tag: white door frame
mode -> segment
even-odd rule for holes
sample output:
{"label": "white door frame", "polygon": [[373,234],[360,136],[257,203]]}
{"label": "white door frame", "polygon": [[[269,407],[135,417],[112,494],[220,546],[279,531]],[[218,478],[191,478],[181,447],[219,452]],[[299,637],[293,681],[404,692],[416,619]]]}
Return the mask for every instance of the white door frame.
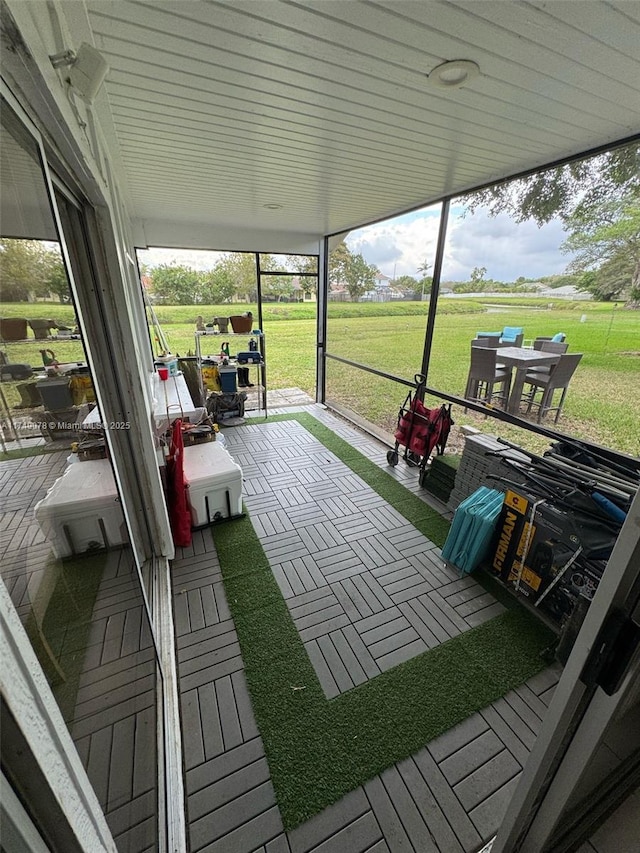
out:
{"label": "white door frame", "polygon": [[[167,558],[173,556],[173,545],[152,438],[151,415],[146,393],[135,393],[140,374],[131,339],[136,329],[120,329],[118,296],[109,285],[114,281],[122,291],[127,281],[121,278],[116,253],[118,242],[108,206],[101,208],[79,202],[68,190],[63,193],[76,213],[63,231],[42,136],[4,81],[0,79],[0,92],[38,145],[44,180],[82,330],[88,361],[96,381],[96,392],[103,417],[119,422],[131,421],[139,426],[139,430],[112,432],[107,436],[140,581],[156,649],[158,669],[158,746],[162,748],[158,768],[160,850],[169,849],[174,853],[186,850],[186,832],[176,663],[172,621],[171,590]],[[50,748],[35,753],[46,777],[52,764],[72,762],[78,777],[77,788],[92,792],[85,821],[101,821],[109,841],[99,845],[95,838],[81,848],[88,851],[116,850],[103,815],[61,716],[45,725],[43,734],[51,734]],[[39,675],[48,710],[49,706],[60,712],[15,612],[15,619],[6,623],[7,639],[18,650],[29,647],[29,670]],[[3,685],[3,699],[21,728],[24,715],[31,713],[30,702],[14,704]],[[75,282],[73,270],[81,270],[82,289]],[[68,232],[81,246],[67,245],[65,237]],[[146,572],[151,581],[148,589],[141,575]],[[67,780],[63,784],[73,790],[74,782]],[[16,638],[11,627],[17,621]],[[65,733],[57,733],[60,722]],[[111,324],[111,336],[104,325]],[[9,598],[8,611],[14,610]],[[112,351],[107,347],[115,339]]]}

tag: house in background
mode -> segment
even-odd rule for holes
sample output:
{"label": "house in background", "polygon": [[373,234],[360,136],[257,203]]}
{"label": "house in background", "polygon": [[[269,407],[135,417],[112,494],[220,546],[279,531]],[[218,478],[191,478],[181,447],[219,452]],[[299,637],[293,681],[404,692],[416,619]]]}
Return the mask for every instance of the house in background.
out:
{"label": "house in background", "polygon": [[556,288],[547,288],[541,291],[539,294],[547,298],[556,298],[565,300],[580,301],[589,301],[593,299],[593,295],[587,291],[583,291],[572,285],[567,285]]}
{"label": "house in background", "polygon": [[309,287],[306,289],[303,288],[301,280],[299,276],[293,276],[292,283],[292,301],[298,302],[313,303],[317,302],[316,289]]}
{"label": "house in background", "polygon": [[366,292],[360,297],[358,301],[363,302],[388,302],[394,300],[400,300],[404,298],[404,294],[399,290],[393,287],[391,278],[378,270],[375,279],[375,284],[374,288]]}

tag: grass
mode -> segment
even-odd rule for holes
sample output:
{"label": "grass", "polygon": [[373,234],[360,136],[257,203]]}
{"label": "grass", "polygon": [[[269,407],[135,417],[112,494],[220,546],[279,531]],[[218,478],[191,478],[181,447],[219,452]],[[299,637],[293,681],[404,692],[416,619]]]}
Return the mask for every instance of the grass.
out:
{"label": "grass", "polygon": [[[428,385],[462,396],[469,364],[469,342],[478,330],[514,325],[523,326],[527,338],[564,331],[572,351],[585,353],[571,385],[559,427],[567,433],[639,456],[640,388],[640,313],[612,303],[572,302],[550,302],[536,298],[494,298],[472,297],[462,300],[442,298],[439,303]],[[329,304],[328,351],[411,380],[420,367],[428,303],[333,303]],[[268,388],[299,387],[311,395],[315,395],[316,324],[314,304],[270,304],[264,305]],[[328,398],[349,407],[387,431],[394,425],[405,391],[395,384],[330,360],[328,368]],[[194,350],[195,318],[199,312],[206,318],[250,308],[256,313],[256,306],[156,306],[158,317],[174,351],[184,355]],[[536,451],[546,448],[546,441],[534,438],[525,430],[500,426],[501,435]],[[77,360],[83,357],[80,342],[49,342],[59,360]],[[11,361],[40,362],[36,347],[32,344],[8,344]],[[66,305],[38,304],[37,312],[71,324],[74,310]],[[2,316],[32,316],[36,306],[5,302],[0,307]],[[458,411],[453,414],[458,424],[471,423],[489,431],[492,427],[483,417]],[[201,342],[213,355],[222,339],[208,336]],[[19,401],[12,382],[3,383],[10,405]]]}
{"label": "grass", "polygon": [[[613,308],[606,304],[580,312],[567,308],[540,311],[536,308],[509,308],[496,315],[437,316],[428,381],[429,386],[463,396],[468,369],[470,341],[480,329],[498,329],[505,325],[523,325],[527,338],[564,331],[572,352],[583,352],[584,356],[572,381],[559,426],[563,431],[635,455],[640,454],[640,393],[640,312]],[[386,370],[408,379],[419,369],[417,354],[421,352],[425,331],[415,317],[385,320],[381,329],[370,320],[354,321],[337,320],[329,323],[329,352]],[[368,374],[364,383],[361,372],[334,361],[329,361],[327,397],[348,406],[388,431],[394,425],[404,391],[388,381]],[[545,440],[533,440],[527,431],[499,426],[501,434],[536,451],[547,445]],[[458,424],[471,423],[489,432],[493,427],[480,416],[466,415],[457,408],[453,416]]]}
{"label": "grass", "polygon": [[[265,747],[277,799],[286,830],[293,828],[392,764],[411,755],[435,737],[528,679],[543,667],[540,654],[549,644],[553,635],[510,597],[505,600],[509,608],[505,613],[329,701],[324,694],[248,517],[233,523],[212,528],[229,604],[240,642],[253,707]],[[304,414],[293,417],[375,488],[406,518],[441,540],[445,530],[426,512],[424,503],[312,417]]]}

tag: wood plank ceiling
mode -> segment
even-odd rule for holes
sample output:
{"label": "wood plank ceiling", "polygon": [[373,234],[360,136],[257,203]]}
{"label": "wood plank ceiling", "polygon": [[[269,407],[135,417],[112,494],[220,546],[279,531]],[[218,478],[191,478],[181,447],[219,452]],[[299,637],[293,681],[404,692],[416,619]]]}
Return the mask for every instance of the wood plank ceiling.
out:
{"label": "wood plank ceiling", "polygon": [[[374,0],[216,0],[212,2],[157,0],[86,0],[94,43],[111,65],[105,88],[135,217],[143,221],[165,215],[176,222],[323,235],[337,232],[634,134],[640,130],[640,3],[560,0],[548,2]],[[461,89],[438,89],[427,77],[435,66],[450,59],[474,60],[481,74]]]}

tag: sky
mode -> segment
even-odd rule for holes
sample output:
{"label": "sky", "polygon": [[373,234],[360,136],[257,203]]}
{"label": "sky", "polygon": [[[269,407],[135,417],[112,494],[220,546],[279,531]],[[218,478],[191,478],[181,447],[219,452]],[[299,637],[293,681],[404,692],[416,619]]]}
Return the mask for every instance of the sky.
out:
{"label": "sky", "polygon": [[[562,253],[559,248],[566,236],[559,219],[539,227],[533,221],[517,224],[505,213],[491,218],[486,210],[480,209],[463,217],[464,208],[451,206],[441,281],[468,281],[473,267],[486,267],[485,278],[508,283],[521,276],[532,279],[563,272],[572,257]],[[406,275],[421,278],[417,270],[426,260],[432,271],[437,239],[440,207],[438,205],[353,231],[345,239],[352,252],[362,254],[367,262],[375,265],[391,279]],[[140,260],[152,266],[163,264],[184,264],[201,271],[212,269],[221,253],[204,251],[165,249],[150,249],[139,252]]]}
{"label": "sky", "polygon": [[[474,267],[487,267],[485,278],[507,282],[514,281],[521,276],[532,279],[563,272],[571,257],[558,250],[566,236],[559,219],[539,228],[532,220],[518,225],[506,213],[491,218],[484,209],[463,217],[463,207],[452,207],[448,223],[444,262],[441,277],[442,281],[467,281]],[[426,260],[433,270],[439,223],[439,206],[403,216],[351,232],[346,241],[352,251],[363,254],[368,263],[377,265],[384,274],[394,278],[404,275],[421,277],[417,270]]]}
{"label": "sky", "polygon": [[184,250],[157,248],[137,251],[140,262],[151,267],[163,265],[184,265],[200,271],[208,271],[213,269],[219,257],[226,253],[201,250]]}

